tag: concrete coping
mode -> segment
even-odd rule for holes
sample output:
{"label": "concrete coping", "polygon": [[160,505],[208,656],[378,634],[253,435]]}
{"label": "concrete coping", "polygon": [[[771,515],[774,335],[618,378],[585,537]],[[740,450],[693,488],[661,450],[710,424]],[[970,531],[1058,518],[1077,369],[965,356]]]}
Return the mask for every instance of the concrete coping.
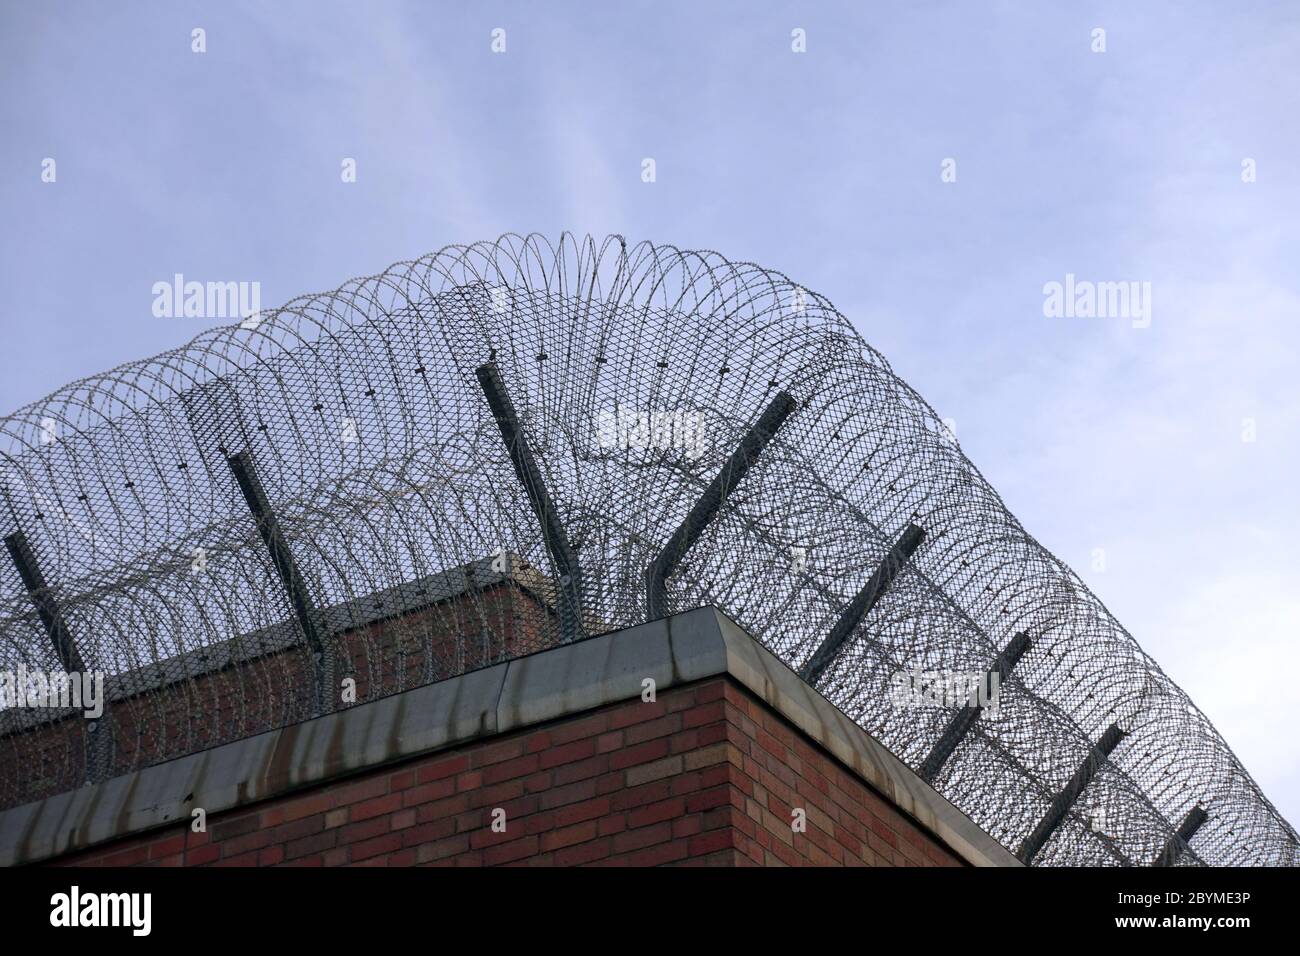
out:
{"label": "concrete coping", "polygon": [[1012,854],[715,607],[702,608],[554,648],[177,759],[0,812],[0,866],[32,863],[191,818],[191,810],[200,806],[209,816],[358,772],[640,697],[644,678],[653,678],[657,691],[713,677],[729,676],[809,737],[968,863],[981,866],[1020,866]]}

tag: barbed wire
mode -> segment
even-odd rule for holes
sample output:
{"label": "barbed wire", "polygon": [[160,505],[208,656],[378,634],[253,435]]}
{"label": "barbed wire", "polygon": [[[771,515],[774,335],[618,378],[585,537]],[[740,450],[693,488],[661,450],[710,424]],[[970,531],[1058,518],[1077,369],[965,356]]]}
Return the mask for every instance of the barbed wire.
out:
{"label": "barbed wire", "polygon": [[[97,724],[67,710],[0,709],[0,804],[10,806],[564,642],[563,589],[576,587],[585,635],[633,625],[646,619],[646,570],[772,398],[787,392],[798,406],[672,573],[666,594],[670,611],[714,603],[795,670],[803,668],[910,523],[925,530],[924,540],[819,676],[818,690],[910,765],[920,768],[953,719],[953,708],[900,706],[889,690],[900,672],[984,673],[1019,632],[1031,643],[1002,681],[999,708],[980,714],[933,775],[933,786],[1011,850],[1021,849],[1111,724],[1126,733],[1030,859],[1036,865],[1149,864],[1174,844],[1178,863],[1296,865],[1297,838],[1218,734],[1074,573],[1028,535],[960,449],[946,425],[825,299],[772,271],[705,252],[564,235],[555,243],[535,234],[448,248],[237,324],[207,331],[182,348],[71,384],[2,420],[0,447],[6,535],[20,534],[84,666],[108,674],[109,706]],[[0,671],[57,672],[67,667],[14,562],[0,562]],[[563,573],[474,373],[491,362],[509,396],[581,575]],[[229,463],[242,453],[253,464],[300,587],[294,592]],[[1189,843],[1174,835],[1196,806],[1208,815]]]}

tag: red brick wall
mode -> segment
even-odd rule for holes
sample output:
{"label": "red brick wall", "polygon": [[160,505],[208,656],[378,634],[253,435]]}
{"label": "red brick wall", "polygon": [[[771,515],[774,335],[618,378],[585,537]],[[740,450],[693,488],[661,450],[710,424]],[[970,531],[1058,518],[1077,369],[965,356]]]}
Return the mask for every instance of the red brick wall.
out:
{"label": "red brick wall", "polygon": [[[338,636],[337,680],[354,677],[358,704],[546,647],[554,638],[550,611],[526,590],[511,582],[495,585],[413,612],[388,618]],[[106,717],[114,736],[113,775],[307,719],[313,700],[303,690],[312,686],[307,654],[301,647],[246,660],[236,665],[169,684],[114,703]],[[0,738],[0,805],[12,806],[79,787],[85,779],[86,721],[77,716],[44,723]]]}
{"label": "red brick wall", "polygon": [[[755,698],[727,679],[718,678],[663,692],[654,703],[633,700],[515,734],[506,735],[210,817],[206,833],[192,833],[187,826],[159,830],[54,861],[73,865],[575,865],[579,864],[632,865],[960,865],[960,860]],[[791,831],[793,807],[806,809],[807,832]],[[506,831],[498,834],[490,828],[493,807],[505,810]]]}

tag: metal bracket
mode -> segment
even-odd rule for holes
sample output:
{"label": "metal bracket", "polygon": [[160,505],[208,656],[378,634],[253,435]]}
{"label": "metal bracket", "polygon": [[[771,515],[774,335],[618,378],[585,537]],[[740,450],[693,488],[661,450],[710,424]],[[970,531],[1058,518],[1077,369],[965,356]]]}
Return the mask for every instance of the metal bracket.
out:
{"label": "metal bracket", "polygon": [[490,362],[479,367],[475,372],[499,428],[518,477],[528,497],[541,529],[545,544],[559,578],[558,612],[563,640],[567,642],[584,637],[581,596],[581,568],[570,546],[568,539],[509,395],[495,365]]}
{"label": "metal bracket", "polygon": [[1188,812],[1175,833],[1169,840],[1159,856],[1152,865],[1156,867],[1174,866],[1181,854],[1188,848],[1190,841],[1203,824],[1208,820],[1209,815],[1201,806],[1197,805]]}
{"label": "metal bracket", "polygon": [[885,593],[904,564],[918,548],[925,536],[924,530],[915,524],[909,523],[899,540],[887,553],[874,573],[844,610],[829,634],[800,671],[801,678],[811,686],[816,687],[824,671],[833,661],[854,630]]}
{"label": "metal bracket", "polygon": [[[928,783],[932,782],[944,764],[969,731],[981,712],[981,707],[967,705],[954,717],[933,747],[918,771],[918,775]],[[1018,632],[1011,640],[997,658],[984,678],[986,682],[991,682],[993,674],[997,673],[1000,684],[1005,681],[1031,642],[1026,632]]]}
{"label": "metal bracket", "polygon": [[1061,792],[1057,794],[1044,817],[1035,829],[1024,841],[1017,855],[1028,866],[1035,856],[1047,842],[1121,740],[1128,734],[1116,724],[1112,724],[1089,752]]}
{"label": "metal bracket", "polygon": [[[5,537],[5,543],[11,558],[32,601],[65,673],[72,679],[85,679],[86,667],[56,599],[48,585],[35,554],[23,532],[18,530]],[[106,699],[100,717],[87,722],[85,742],[85,778],[88,783],[99,782],[110,777],[114,759],[114,742]]]}
{"label": "metal bracket", "polygon": [[759,456],[799,403],[787,392],[781,391],[774,397],[756,423],[749,428],[738,446],[658,555],[645,571],[647,599],[647,620],[654,620],[668,616],[667,581],[687,553],[713,519],[728,496],[743,479]]}
{"label": "metal bracket", "polygon": [[318,622],[318,613],[267,496],[250,453],[242,450],[228,458],[228,464],[253,515],[258,531],[266,546],[311,652],[313,660],[318,712],[325,713],[333,710],[336,697],[332,683],[333,661]]}

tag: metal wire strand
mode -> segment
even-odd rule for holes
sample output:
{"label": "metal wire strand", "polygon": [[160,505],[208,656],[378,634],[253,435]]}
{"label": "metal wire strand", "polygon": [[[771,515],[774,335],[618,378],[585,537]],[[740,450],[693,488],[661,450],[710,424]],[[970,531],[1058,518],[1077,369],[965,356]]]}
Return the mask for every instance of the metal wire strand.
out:
{"label": "metal wire strand", "polygon": [[[557,599],[565,588],[571,634],[597,634],[645,620],[646,571],[773,397],[788,392],[798,405],[667,579],[668,611],[714,603],[796,671],[801,671],[910,523],[926,537],[819,672],[818,689],[911,766],[920,768],[956,711],[896,706],[889,693],[892,675],[915,668],[984,672],[1020,631],[1033,641],[1002,684],[1000,709],[974,722],[932,778],[940,792],[1013,851],[1031,834],[1108,726],[1127,732],[1033,860],[1036,865],[1148,864],[1158,859],[1195,805],[1207,809],[1205,823],[1175,856],[1179,865],[1297,864],[1297,839],[1209,722],[1077,577],[1021,528],[932,411],[827,301],[775,272],[705,252],[563,234],[556,243],[536,234],[449,248],[263,314],[260,322],[210,329],[182,348],[71,384],[0,421],[4,534],[22,533],[82,661],[108,674],[111,745],[91,745],[87,721],[63,712],[0,709],[0,803],[9,807],[353,704],[340,689],[351,679],[357,704],[563,642]],[[0,670],[56,671],[64,666],[15,565],[0,560]],[[243,452],[253,463],[284,549],[250,509],[229,461]],[[474,372],[491,362],[519,420],[519,432],[500,430]],[[539,489],[530,499],[502,434],[523,434]],[[564,529],[575,575],[556,569],[538,515]]]}

